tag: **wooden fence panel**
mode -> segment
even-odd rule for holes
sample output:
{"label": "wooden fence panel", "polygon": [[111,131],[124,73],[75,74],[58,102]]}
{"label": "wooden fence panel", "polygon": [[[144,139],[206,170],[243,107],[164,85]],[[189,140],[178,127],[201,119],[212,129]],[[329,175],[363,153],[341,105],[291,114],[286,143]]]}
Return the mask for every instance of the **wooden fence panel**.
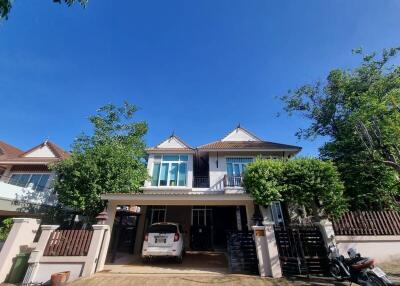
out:
{"label": "wooden fence panel", "polygon": [[56,230],[51,234],[44,251],[44,256],[86,256],[88,253],[93,233],[93,230]]}
{"label": "wooden fence panel", "polygon": [[336,235],[355,235],[359,236],[366,235],[400,235],[400,214],[396,212],[392,211],[359,211],[355,212],[348,212],[343,215],[339,218],[333,221],[333,227]]}

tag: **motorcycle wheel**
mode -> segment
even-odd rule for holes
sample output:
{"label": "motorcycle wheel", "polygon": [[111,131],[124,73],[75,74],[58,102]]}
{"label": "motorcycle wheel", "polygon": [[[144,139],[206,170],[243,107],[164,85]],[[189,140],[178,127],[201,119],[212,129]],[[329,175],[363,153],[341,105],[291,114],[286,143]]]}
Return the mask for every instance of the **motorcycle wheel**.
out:
{"label": "motorcycle wheel", "polygon": [[370,286],[387,286],[387,284],[380,278],[374,274],[369,274],[368,277],[368,281]]}
{"label": "motorcycle wheel", "polygon": [[341,274],[341,270],[339,265],[335,263],[331,263],[329,267],[329,272],[333,278],[334,278],[338,281],[343,281],[343,278]]}

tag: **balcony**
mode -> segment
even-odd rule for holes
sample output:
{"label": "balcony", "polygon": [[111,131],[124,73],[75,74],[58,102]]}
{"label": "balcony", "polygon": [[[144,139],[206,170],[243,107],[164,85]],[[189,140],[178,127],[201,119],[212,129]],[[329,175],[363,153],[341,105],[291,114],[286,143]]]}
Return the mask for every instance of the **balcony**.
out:
{"label": "balcony", "polygon": [[224,178],[224,187],[243,187],[243,176],[235,176],[225,175]]}
{"label": "balcony", "polygon": [[196,176],[194,177],[193,178],[193,188],[209,188],[210,186],[210,181],[208,176]]}

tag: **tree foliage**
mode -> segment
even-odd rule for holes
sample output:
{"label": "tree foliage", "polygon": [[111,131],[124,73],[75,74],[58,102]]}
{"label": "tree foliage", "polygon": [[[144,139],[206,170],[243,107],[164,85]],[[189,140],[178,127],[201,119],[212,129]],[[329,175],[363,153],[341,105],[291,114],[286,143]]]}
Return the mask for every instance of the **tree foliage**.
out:
{"label": "tree foliage", "polygon": [[336,168],[330,161],[323,161],[312,158],[300,158],[291,160],[267,160],[259,159],[247,166],[244,177],[244,184],[246,188],[251,194],[257,203],[261,205],[268,205],[275,201],[284,201],[293,205],[300,206],[305,209],[307,214],[315,216],[324,215],[337,216],[343,213],[347,208],[347,204],[343,194],[343,186]]}
{"label": "tree foliage", "polygon": [[60,203],[81,213],[92,217],[99,213],[103,206],[100,196],[103,193],[122,193],[137,192],[147,177],[146,167],[142,160],[145,154],[143,137],[147,131],[147,124],[143,122],[133,122],[132,118],[137,110],[135,106],[126,103],[120,107],[109,104],[99,109],[96,115],[89,117],[94,129],[93,135],[82,134],[75,140],[70,157],[60,162],[53,167],[57,174],[55,188]]}
{"label": "tree foliage", "polygon": [[279,160],[265,160],[257,159],[257,160],[247,165],[243,180],[244,186],[245,184],[247,190],[251,193],[256,203],[260,205],[267,205],[274,201],[278,201],[282,199],[283,186],[282,184],[283,170],[284,166],[283,161]]}
{"label": "tree foliage", "polygon": [[0,223],[0,241],[4,241],[6,240],[9,233],[11,229],[13,222],[12,218],[5,218],[7,219],[3,219]]}
{"label": "tree foliage", "polygon": [[[0,0],[0,19],[7,19],[10,12],[13,4],[13,0]],[[85,7],[88,1],[89,0],[53,0],[54,3],[59,3],[61,4],[63,2],[69,6],[70,6],[76,2],[78,2],[81,6]]]}
{"label": "tree foliage", "polygon": [[[388,162],[388,154],[393,159],[392,154],[396,154],[400,141],[400,119],[398,111],[400,80],[400,67],[390,65],[390,61],[397,53],[399,48],[385,50],[379,59],[375,54],[364,56],[362,64],[352,70],[335,69],[330,72],[325,82],[319,82],[302,86],[282,97],[286,111],[290,114],[298,112],[310,121],[308,128],[301,129],[296,133],[299,138],[312,139],[318,136],[325,136],[329,141],[320,148],[320,155],[322,159],[328,159],[333,161],[337,167],[345,186],[345,194],[349,199],[351,209],[373,209],[377,210],[397,208],[396,199],[400,193],[398,178],[394,169]],[[362,50],[356,50],[355,54],[361,54]],[[379,137],[372,136],[375,132]]]}

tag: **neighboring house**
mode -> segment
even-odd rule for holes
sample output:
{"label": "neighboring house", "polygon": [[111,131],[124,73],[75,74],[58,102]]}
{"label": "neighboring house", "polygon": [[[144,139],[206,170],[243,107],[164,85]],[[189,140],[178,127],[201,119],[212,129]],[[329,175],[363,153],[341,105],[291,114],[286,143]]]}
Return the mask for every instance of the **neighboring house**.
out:
{"label": "neighboring house", "polygon": [[17,216],[26,215],[26,212],[32,212],[38,207],[42,205],[51,205],[54,201],[54,196],[52,190],[52,185],[54,174],[49,168],[49,164],[59,161],[69,156],[69,153],[50,141],[47,140],[42,143],[32,148],[25,152],[0,140],[0,216]]}
{"label": "neighboring house", "polygon": [[[186,248],[195,250],[208,249],[222,249],[226,247],[226,232],[231,230],[235,231],[246,230],[253,224],[254,208],[253,198],[244,190],[242,183],[242,175],[247,165],[259,156],[266,158],[289,158],[297,154],[302,148],[295,146],[265,141],[239,126],[220,140],[194,148],[187,144],[174,134],[153,148],[147,149],[148,157],[147,167],[150,178],[141,189],[142,193],[134,194],[130,193],[108,194],[101,195],[103,199],[108,201],[108,216],[110,225],[117,221],[119,231],[124,230],[116,237],[124,237],[121,241],[114,238],[111,248],[114,252],[125,251],[139,253],[141,248],[144,233],[149,225],[156,222],[176,222],[182,224],[186,237]],[[270,219],[278,223],[282,221],[282,215],[280,204],[276,203],[267,209],[263,209],[264,219]],[[124,210],[123,214],[116,210]],[[134,207],[135,211],[128,212]]]}

